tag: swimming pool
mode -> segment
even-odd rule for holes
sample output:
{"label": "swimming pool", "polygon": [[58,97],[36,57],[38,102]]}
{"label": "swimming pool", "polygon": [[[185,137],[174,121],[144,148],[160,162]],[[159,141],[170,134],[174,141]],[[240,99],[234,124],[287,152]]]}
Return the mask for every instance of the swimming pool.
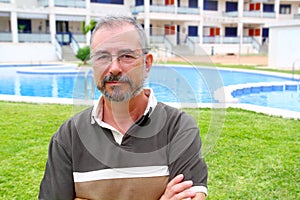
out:
{"label": "swimming pool", "polygon": [[[220,101],[215,98],[214,92],[220,88],[246,84],[265,83],[282,83],[293,80],[288,77],[282,77],[275,75],[260,74],[250,71],[228,70],[204,67],[199,68],[180,66],[153,66],[150,74],[145,84],[153,89],[159,101],[166,102],[201,103],[214,103]],[[0,94],[22,96],[54,97],[61,98],[90,99],[97,99],[100,95],[93,82],[92,74],[92,70],[79,70],[73,66],[47,66],[39,67],[35,66],[31,67],[27,66],[6,66],[2,65],[0,68]],[[246,92],[241,95],[236,95],[238,89],[231,91],[230,95],[235,97],[239,102],[285,109],[300,112],[299,82],[295,82],[296,89],[288,92],[283,91],[264,91],[248,93]],[[59,68],[60,74],[57,73],[57,68]]]}

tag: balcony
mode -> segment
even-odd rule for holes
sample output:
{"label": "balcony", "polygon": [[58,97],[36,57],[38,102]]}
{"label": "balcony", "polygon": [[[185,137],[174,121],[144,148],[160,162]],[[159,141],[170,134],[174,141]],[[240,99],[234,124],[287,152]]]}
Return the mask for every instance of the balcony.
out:
{"label": "balcony", "polygon": [[0,42],[12,42],[12,33],[10,32],[0,32]]}
{"label": "balcony", "polygon": [[60,7],[71,7],[80,8],[84,8],[86,7],[86,3],[85,0],[55,0],[55,6]]}
{"label": "balcony", "polygon": [[19,40],[19,42],[36,42],[45,43],[49,43],[51,42],[51,38],[50,33],[20,33],[18,34]]}
{"label": "balcony", "polygon": [[[243,17],[260,18],[275,18],[276,16],[275,12],[269,12],[253,11],[244,11],[243,13]],[[234,18],[238,17],[238,11],[233,11],[229,12],[223,12],[223,16],[227,17],[231,17]]]}
{"label": "balcony", "polygon": [[261,18],[276,18],[276,16],[275,12],[269,12],[253,11],[244,11],[243,14],[244,17],[248,17]]}
{"label": "balcony", "polygon": [[[212,37],[208,36],[204,36],[203,39],[203,43],[206,44],[239,44],[240,42],[240,38],[238,37],[224,37],[218,36]],[[243,37],[243,44],[252,44],[253,42],[253,38],[251,37]]]}
{"label": "balcony", "polygon": [[294,19],[300,19],[300,14],[295,14],[294,17]]}
{"label": "balcony", "polygon": [[[86,1],[84,0],[55,0],[54,2],[54,6],[61,7],[67,7],[82,8],[86,8]],[[49,5],[49,1],[47,0],[38,0],[38,5],[42,7],[48,7]]]}
{"label": "balcony", "polygon": [[[200,14],[200,12],[199,8],[180,7],[175,7],[174,5],[150,5],[150,12],[160,13],[164,13],[189,14]],[[136,6],[132,7],[132,12],[135,16],[136,15],[139,13],[143,13],[145,10],[144,4],[140,6]]]}

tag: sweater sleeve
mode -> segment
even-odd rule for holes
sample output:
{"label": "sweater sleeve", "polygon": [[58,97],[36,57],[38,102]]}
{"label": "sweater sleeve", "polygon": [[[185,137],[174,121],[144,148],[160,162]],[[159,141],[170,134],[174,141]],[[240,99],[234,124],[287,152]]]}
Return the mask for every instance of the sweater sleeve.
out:
{"label": "sweater sleeve", "polygon": [[75,195],[73,176],[72,162],[70,150],[66,144],[62,142],[62,135],[61,137],[63,127],[51,138],[49,146],[48,154],[48,158],[45,171],[44,176],[41,182],[40,187],[39,195],[38,199],[45,200],[47,199],[52,200],[63,200],[74,199]]}
{"label": "sweater sleeve", "polygon": [[180,121],[177,122],[177,128],[175,128],[176,132],[173,136],[172,140],[170,143],[169,159],[170,179],[173,179],[176,175],[180,174],[184,174],[184,180],[193,180],[193,190],[197,192],[204,192],[207,196],[207,176],[208,178],[207,166],[201,154],[201,141],[199,133],[199,129],[196,124],[192,117],[191,117],[184,114],[180,117]]}

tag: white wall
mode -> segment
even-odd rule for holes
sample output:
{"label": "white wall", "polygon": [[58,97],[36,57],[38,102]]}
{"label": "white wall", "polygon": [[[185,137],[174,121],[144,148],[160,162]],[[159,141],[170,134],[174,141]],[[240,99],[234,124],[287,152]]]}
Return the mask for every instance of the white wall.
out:
{"label": "white wall", "polygon": [[300,69],[300,42],[299,38],[300,32],[300,20],[293,20],[292,24],[288,22],[282,23],[279,25],[270,25],[269,32],[269,49],[268,66],[275,68],[282,68],[291,69],[294,64]]}
{"label": "white wall", "polygon": [[242,54],[251,54],[255,53],[253,48],[252,44],[242,44],[240,48],[238,44],[202,44],[204,45],[199,45],[196,49],[196,54],[199,55],[203,55],[203,53],[207,55],[211,55],[212,51],[212,47],[214,52],[214,55],[222,55],[233,54],[238,55],[239,53]]}
{"label": "white wall", "polygon": [[42,43],[42,44],[35,43],[31,43],[23,44],[0,43],[0,63],[7,62],[31,62],[29,63],[35,62],[56,61],[58,60],[55,53],[55,49],[53,45],[49,44]]}

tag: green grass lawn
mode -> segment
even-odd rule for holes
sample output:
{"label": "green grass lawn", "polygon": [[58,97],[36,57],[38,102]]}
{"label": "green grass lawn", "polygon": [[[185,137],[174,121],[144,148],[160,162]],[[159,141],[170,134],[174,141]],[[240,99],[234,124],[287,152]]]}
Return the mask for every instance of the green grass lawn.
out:
{"label": "green grass lawn", "polygon": [[[212,151],[205,157],[209,170],[209,199],[289,199],[293,200],[300,199],[300,191],[299,187],[300,177],[300,121],[278,118],[236,109],[227,109],[225,122],[222,130]],[[0,199],[36,199],[47,156],[48,143],[51,136],[66,119],[73,115],[74,111],[72,106],[55,105],[0,102],[1,117],[0,122],[1,145],[0,154]],[[185,109],[197,119],[204,139],[211,121],[211,109]]]}

